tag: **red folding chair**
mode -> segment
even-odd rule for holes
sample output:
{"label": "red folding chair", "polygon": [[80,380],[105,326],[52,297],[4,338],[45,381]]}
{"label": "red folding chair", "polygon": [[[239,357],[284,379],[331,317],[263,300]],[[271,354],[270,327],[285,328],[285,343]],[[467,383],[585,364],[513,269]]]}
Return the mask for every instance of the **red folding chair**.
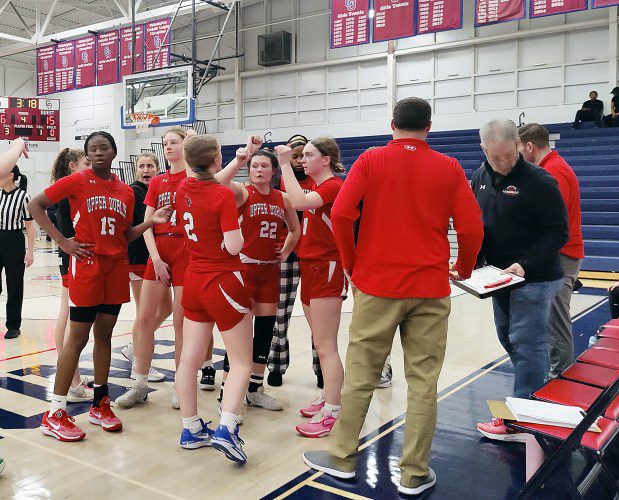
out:
{"label": "red folding chair", "polygon": [[[554,379],[549,381],[546,385],[533,394],[536,399],[566,405],[579,407],[587,411],[603,391],[602,389],[567,380],[559,379]],[[619,398],[610,403],[603,415],[609,419],[615,420],[619,419]]]}
{"label": "red folding chair", "polygon": [[564,371],[561,375],[562,378],[589,385],[601,388],[607,388],[619,375],[619,370],[584,363],[576,362]]}
{"label": "red folding chair", "polygon": [[615,351],[619,351],[619,338],[617,339],[606,337],[600,337],[595,343],[592,347],[598,349],[605,349]]}
{"label": "red folding chair", "polygon": [[619,356],[617,352],[605,349],[590,348],[583,352],[577,359],[580,362],[601,366],[614,369],[619,369]]}
{"label": "red folding chair", "polygon": [[611,338],[616,340],[619,339],[619,328],[618,328],[612,327],[614,328],[604,328],[599,330],[598,332],[598,336],[601,337],[607,338]]}

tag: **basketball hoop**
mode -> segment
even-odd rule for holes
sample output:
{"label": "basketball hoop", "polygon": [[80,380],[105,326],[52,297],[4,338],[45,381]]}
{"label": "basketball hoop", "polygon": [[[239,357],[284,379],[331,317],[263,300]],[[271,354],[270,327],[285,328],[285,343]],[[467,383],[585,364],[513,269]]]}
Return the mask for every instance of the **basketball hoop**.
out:
{"label": "basketball hoop", "polygon": [[156,115],[144,113],[130,113],[129,117],[134,125],[135,125],[135,129],[138,134],[145,132],[151,126],[159,124],[159,117]]}

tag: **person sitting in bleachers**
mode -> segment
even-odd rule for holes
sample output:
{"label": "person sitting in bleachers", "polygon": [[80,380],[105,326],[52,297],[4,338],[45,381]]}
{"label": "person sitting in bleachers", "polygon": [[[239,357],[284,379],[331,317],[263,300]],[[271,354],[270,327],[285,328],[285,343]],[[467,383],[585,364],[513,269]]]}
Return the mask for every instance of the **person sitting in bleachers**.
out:
{"label": "person sitting in bleachers", "polygon": [[619,87],[615,87],[611,92],[613,96],[611,100],[611,114],[604,116],[603,120],[606,127],[612,127],[619,126]]}
{"label": "person sitting in bleachers", "polygon": [[598,93],[595,91],[591,91],[589,95],[590,100],[584,102],[581,109],[577,112],[573,126],[573,128],[578,129],[582,121],[594,121],[597,127],[602,127],[602,122],[603,110],[604,106],[602,101],[598,100]]}

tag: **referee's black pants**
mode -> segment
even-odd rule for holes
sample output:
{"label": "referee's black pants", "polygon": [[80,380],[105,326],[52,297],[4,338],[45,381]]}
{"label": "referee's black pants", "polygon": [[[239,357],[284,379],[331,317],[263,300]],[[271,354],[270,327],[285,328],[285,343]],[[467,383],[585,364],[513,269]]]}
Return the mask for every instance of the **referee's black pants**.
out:
{"label": "referee's black pants", "polygon": [[[7,330],[19,330],[21,325],[24,282],[25,262],[25,238],[22,230],[0,230],[0,274],[4,268],[7,286],[6,323]],[[0,281],[0,293],[2,290],[1,279]]]}

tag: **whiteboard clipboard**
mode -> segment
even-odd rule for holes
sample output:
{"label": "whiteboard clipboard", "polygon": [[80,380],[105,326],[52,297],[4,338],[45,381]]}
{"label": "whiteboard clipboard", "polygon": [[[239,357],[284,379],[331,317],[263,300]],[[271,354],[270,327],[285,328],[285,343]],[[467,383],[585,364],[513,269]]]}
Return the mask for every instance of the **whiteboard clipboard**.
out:
{"label": "whiteboard clipboard", "polygon": [[[502,274],[502,270],[493,266],[484,266],[484,267],[474,270],[471,277],[466,280],[453,280],[454,285],[458,287],[480,299],[491,297],[501,292],[519,288],[525,285],[525,279],[514,274]],[[497,285],[496,283],[504,280],[508,281],[506,283]]]}

